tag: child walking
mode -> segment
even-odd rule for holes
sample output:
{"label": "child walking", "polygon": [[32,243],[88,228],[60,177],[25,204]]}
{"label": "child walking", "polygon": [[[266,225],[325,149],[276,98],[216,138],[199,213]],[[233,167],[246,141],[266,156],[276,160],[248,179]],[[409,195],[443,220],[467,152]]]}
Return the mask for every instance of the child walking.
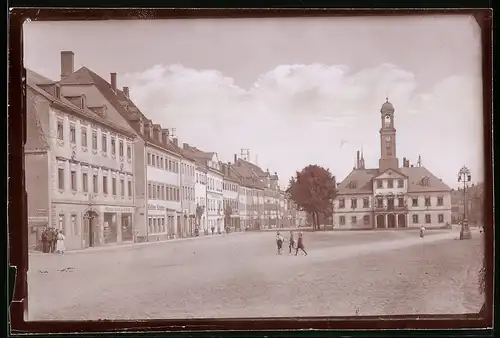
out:
{"label": "child walking", "polygon": [[295,255],[297,256],[299,249],[303,251],[306,256],[307,256],[307,251],[306,253],[305,248],[303,242],[303,235],[301,231],[298,236],[297,247],[296,246],[296,251]]}
{"label": "child walking", "polygon": [[289,242],[289,254],[293,253],[292,252],[292,249],[295,249],[295,243],[293,231],[290,231]]}

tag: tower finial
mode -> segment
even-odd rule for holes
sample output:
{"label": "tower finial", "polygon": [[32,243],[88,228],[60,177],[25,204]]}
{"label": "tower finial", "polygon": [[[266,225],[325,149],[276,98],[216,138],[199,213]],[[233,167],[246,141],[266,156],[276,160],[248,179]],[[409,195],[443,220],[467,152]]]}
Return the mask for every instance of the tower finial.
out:
{"label": "tower finial", "polygon": [[386,102],[388,102],[388,91],[386,91]]}

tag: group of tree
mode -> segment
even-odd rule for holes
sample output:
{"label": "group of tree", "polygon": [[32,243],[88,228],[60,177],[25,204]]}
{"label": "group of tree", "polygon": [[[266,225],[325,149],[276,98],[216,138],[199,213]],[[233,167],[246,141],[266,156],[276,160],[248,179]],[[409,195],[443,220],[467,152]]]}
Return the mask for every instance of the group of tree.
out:
{"label": "group of tree", "polygon": [[324,219],[331,217],[333,213],[333,201],[337,191],[335,178],[329,170],[317,165],[310,165],[295,173],[297,174],[290,179],[289,185],[286,191],[290,199],[297,205],[298,209],[307,212],[311,217],[313,230],[319,230],[320,224],[320,214]]}

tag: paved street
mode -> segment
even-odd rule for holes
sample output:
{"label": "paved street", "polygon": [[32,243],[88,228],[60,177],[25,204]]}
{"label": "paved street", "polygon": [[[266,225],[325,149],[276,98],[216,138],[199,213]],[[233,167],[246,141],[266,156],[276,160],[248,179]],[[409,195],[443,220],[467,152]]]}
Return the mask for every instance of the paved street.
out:
{"label": "paved street", "polygon": [[477,272],[480,268],[483,250],[482,235],[474,231],[472,240],[466,241],[455,240],[459,230],[430,230],[424,239],[418,238],[418,231],[377,231],[304,233],[308,256],[275,255],[274,232],[242,233],[208,239],[176,241],[99,251],[90,251],[61,255],[30,255],[29,288],[29,320],[66,319],[131,319],[214,317],[321,316],[352,315],[373,315],[478,312],[484,300],[477,290]]}

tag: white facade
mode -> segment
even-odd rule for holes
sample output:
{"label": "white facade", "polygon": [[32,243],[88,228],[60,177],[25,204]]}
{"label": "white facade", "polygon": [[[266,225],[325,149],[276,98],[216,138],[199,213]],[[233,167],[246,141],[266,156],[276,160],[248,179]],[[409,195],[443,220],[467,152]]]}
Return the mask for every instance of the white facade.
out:
{"label": "white facade", "polygon": [[195,188],[196,181],[195,180],[195,161],[189,159],[183,158],[181,162],[181,178],[180,185],[181,183],[182,215],[181,237],[190,236],[194,234],[195,226],[196,205]]}
{"label": "white facade", "polygon": [[207,175],[206,170],[202,170],[199,166],[195,171],[196,179],[195,189],[196,207],[203,207],[203,213],[198,218],[199,225],[202,232],[206,231],[210,231],[207,221]]}
{"label": "white facade", "polygon": [[220,164],[215,153],[210,161],[207,162],[208,169],[207,174],[207,217],[208,227],[211,231],[212,227],[215,232],[223,232],[223,221],[224,217],[223,206],[223,176],[222,176]]}
{"label": "white facade", "polygon": [[165,150],[159,147],[149,144],[145,147],[147,156],[146,165],[147,201],[147,208],[144,209],[147,222],[146,232],[146,238],[152,238],[156,236],[161,239],[166,238],[171,238],[178,233],[177,228],[178,216],[182,213],[181,204],[180,177],[180,157]]}
{"label": "white facade", "polygon": [[230,215],[231,220],[226,220],[226,225],[230,227],[240,227],[239,219],[240,215],[239,210],[239,195],[240,185],[232,179],[223,178],[223,196],[224,210],[226,210],[229,205],[231,212],[231,217]]}

